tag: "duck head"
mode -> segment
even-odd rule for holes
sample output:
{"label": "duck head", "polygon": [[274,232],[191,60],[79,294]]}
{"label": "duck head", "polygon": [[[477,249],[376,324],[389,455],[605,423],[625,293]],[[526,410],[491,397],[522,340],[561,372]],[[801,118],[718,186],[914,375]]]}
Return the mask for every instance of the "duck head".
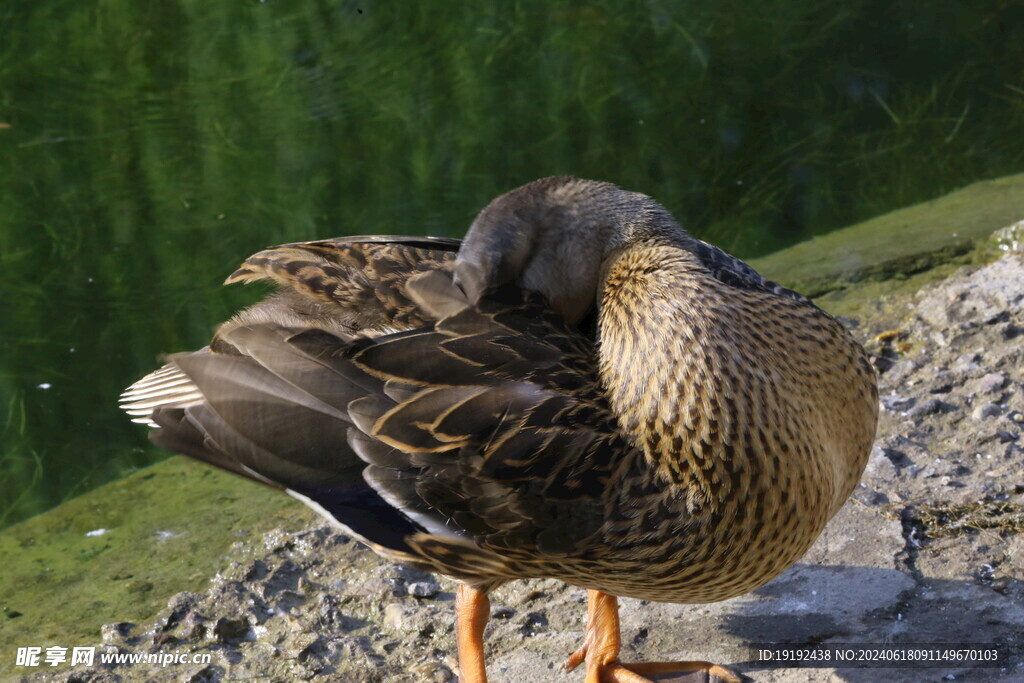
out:
{"label": "duck head", "polygon": [[537,180],[499,196],[481,211],[469,229],[456,261],[454,281],[472,303],[489,290],[509,282],[544,295],[551,307],[571,323],[578,323],[599,301],[601,283],[608,265],[619,252],[630,245],[645,242],[683,246],[693,241],[663,206],[646,195],[623,190],[613,184],[564,176],[556,176]]}

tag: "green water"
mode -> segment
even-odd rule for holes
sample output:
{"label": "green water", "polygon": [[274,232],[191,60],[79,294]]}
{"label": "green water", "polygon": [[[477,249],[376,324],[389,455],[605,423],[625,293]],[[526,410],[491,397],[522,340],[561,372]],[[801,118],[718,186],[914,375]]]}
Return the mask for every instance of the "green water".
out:
{"label": "green water", "polygon": [[971,181],[1024,170],[1024,4],[999,0],[963,2],[569,2],[329,2],[325,0],[7,0],[0,8],[0,402],[3,442],[0,458],[0,525],[16,521],[163,456],[115,408],[120,389],[155,366],[161,353],[202,346],[216,323],[260,292],[218,285],[245,255],[272,243],[365,232],[460,235],[478,209],[494,195],[539,176],[568,173],[609,180],[658,197],[694,232],[743,256],[755,256],[855,221],[946,192]]}

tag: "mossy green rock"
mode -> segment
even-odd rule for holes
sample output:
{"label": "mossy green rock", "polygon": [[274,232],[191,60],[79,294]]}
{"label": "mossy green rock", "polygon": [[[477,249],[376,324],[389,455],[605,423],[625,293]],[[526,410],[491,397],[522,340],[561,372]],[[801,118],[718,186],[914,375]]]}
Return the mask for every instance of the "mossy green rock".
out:
{"label": "mossy green rock", "polygon": [[220,568],[235,541],[277,527],[297,529],[311,523],[312,515],[302,506],[277,492],[182,457],[175,457],[89,492],[43,514],[6,529],[0,536],[0,606],[5,612],[0,618],[0,677],[11,672],[16,648],[30,646],[87,646],[99,643],[102,624],[118,621],[145,621],[167,604],[169,597],[182,591],[203,589]]}
{"label": "mossy green rock", "polygon": [[765,257],[751,261],[751,265],[765,275],[810,296],[819,296],[859,281],[897,279],[932,268],[969,253],[978,241],[986,238],[994,231],[1024,218],[1024,173],[993,180],[978,182],[934,200],[905,208],[798,244]]}

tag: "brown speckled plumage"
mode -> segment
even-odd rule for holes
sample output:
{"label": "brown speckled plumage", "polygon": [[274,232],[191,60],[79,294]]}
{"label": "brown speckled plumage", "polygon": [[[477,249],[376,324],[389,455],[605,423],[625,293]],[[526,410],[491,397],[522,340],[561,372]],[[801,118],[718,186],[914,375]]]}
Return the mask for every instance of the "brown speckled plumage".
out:
{"label": "brown speckled plumage", "polygon": [[497,198],[480,214],[463,243],[425,238],[351,238],[282,246],[251,256],[228,282],[272,279],[284,290],[226,322],[207,349],[173,357],[168,366],[130,387],[123,401],[137,419],[161,426],[150,433],[157,443],[284,489],[303,499],[391,559],[451,575],[484,591],[515,578],[551,577],[614,595],[687,603],[715,601],[743,594],[774,578],[803,554],[853,490],[865,465],[877,418],[875,378],[861,348],[841,325],[805,298],[763,278],[746,264],[690,236],[652,199],[603,183],[563,177],[542,179]]}

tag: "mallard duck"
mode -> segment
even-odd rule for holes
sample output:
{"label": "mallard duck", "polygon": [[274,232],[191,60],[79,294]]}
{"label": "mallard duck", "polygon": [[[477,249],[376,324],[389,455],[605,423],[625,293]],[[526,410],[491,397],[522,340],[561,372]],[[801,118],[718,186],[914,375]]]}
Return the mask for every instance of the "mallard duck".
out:
{"label": "mallard duck", "polygon": [[387,559],[457,578],[457,646],[463,682],[484,682],[483,630],[489,615],[488,591],[513,579],[552,577],[589,590],[588,619],[583,645],[565,662],[568,670],[585,663],[586,681],[636,682],[656,673],[701,671],[724,680],[739,680],[728,668],[704,662],[621,663],[617,596],[683,603],[716,602],[757,589],[797,561],[852,492],[866,464],[877,421],[877,383],[864,351],[843,326],[804,297],[764,278],[742,261],[691,236],[654,199],[601,182],[554,176],[533,182],[494,199],[475,219],[464,241],[414,237],[354,237],[286,245],[254,254],[226,282],[274,281],[281,291],[224,322],[207,348],[180,355],[124,392],[123,408],[151,428],[153,442],[288,492]]}

